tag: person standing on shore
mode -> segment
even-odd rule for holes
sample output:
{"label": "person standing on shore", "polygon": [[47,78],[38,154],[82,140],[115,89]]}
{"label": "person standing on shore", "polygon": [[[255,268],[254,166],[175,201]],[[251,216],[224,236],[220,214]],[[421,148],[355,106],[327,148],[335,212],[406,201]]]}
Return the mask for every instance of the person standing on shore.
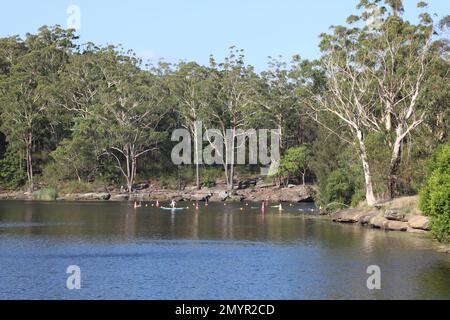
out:
{"label": "person standing on shore", "polygon": [[205,198],[205,206],[208,206],[209,203],[209,199],[211,196],[209,193]]}

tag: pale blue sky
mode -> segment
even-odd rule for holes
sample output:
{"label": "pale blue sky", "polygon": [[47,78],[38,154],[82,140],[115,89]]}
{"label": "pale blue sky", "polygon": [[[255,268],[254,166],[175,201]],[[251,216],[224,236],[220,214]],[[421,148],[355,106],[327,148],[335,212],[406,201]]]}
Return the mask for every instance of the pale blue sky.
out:
{"label": "pale blue sky", "polygon": [[[347,16],[354,12],[358,0],[203,0],[129,0],[125,1],[115,0],[14,0],[2,1],[0,15],[0,37],[17,34],[22,36],[27,32],[34,32],[41,26],[59,24],[65,27],[67,23],[67,9],[70,4],[78,5],[81,10],[81,28],[78,32],[82,42],[92,41],[99,44],[121,44],[127,49],[134,49],[140,56],[155,58],[164,57],[167,61],[175,62],[181,59],[208,63],[209,55],[213,54],[220,58],[226,53],[230,44],[245,49],[248,62],[260,69],[265,67],[268,55],[274,56],[283,55],[287,60],[294,54],[299,54],[305,58],[314,58],[318,56],[318,35],[328,30],[331,24],[342,24]],[[429,0],[430,10],[442,16],[450,13],[450,0]],[[418,0],[405,0],[408,19],[416,19],[418,11],[415,5]]]}

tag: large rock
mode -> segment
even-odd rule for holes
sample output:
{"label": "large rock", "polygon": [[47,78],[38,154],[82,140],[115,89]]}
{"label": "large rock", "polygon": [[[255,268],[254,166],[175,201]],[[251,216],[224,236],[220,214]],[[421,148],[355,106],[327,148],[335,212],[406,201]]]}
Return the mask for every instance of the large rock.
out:
{"label": "large rock", "polygon": [[369,224],[371,219],[379,215],[379,212],[375,211],[370,211],[372,212],[368,212],[362,213],[359,217],[359,223],[363,225],[367,225]]}
{"label": "large rock", "polygon": [[238,185],[238,189],[240,190],[245,189],[256,186],[257,182],[257,180],[253,179],[246,179],[248,180],[239,181]]}
{"label": "large rock", "polygon": [[132,193],[131,195],[130,193],[129,200],[132,201],[146,201],[150,200],[150,196],[149,198],[148,194],[140,193]]}
{"label": "large rock", "polygon": [[268,188],[273,187],[276,185],[273,183],[267,183],[262,180],[261,180],[257,182],[256,185],[257,188]]}
{"label": "large rock", "polygon": [[234,202],[241,202],[245,200],[246,199],[244,195],[237,194],[235,195],[231,195],[227,200]]}
{"label": "large rock", "polygon": [[173,200],[177,202],[181,202],[186,201],[185,197],[181,194],[177,195],[171,198],[173,199]]}
{"label": "large rock", "polygon": [[218,192],[217,192],[212,195],[211,200],[212,201],[225,201],[230,197],[230,193],[227,191],[223,190]]}
{"label": "large rock", "polygon": [[387,226],[389,222],[390,221],[381,216],[376,216],[372,218],[371,217],[369,224],[374,228],[386,229]]}
{"label": "large rock", "polygon": [[64,199],[69,200],[87,200],[85,201],[94,200],[108,200],[111,198],[111,194],[107,193],[86,193],[82,194],[66,194],[64,198]]}
{"label": "large rock", "polygon": [[205,201],[207,197],[208,198],[212,197],[212,192],[205,190],[197,190],[196,192],[190,195],[190,200],[193,201]]}
{"label": "large rock", "polygon": [[110,200],[113,201],[128,201],[129,199],[129,194],[112,194]]}
{"label": "large rock", "polygon": [[359,221],[359,217],[361,213],[361,211],[357,209],[345,209],[347,210],[343,210],[330,214],[332,221],[336,222],[347,223],[355,223]]}
{"label": "large rock", "polygon": [[138,184],[134,184],[132,187],[133,190],[135,191],[139,191],[144,190],[149,188],[151,186],[147,183],[142,183]]}
{"label": "large rock", "polygon": [[389,220],[396,221],[401,221],[405,222],[405,214],[400,211],[401,210],[395,209],[387,209],[384,214],[384,217]]}
{"label": "large rock", "polygon": [[29,200],[32,198],[32,194],[28,193],[20,192],[4,192],[0,193],[0,200]]}
{"label": "large rock", "polygon": [[407,232],[412,233],[421,233],[419,234],[427,233],[427,231],[418,229],[415,229],[408,226],[407,231]]}
{"label": "large rock", "polygon": [[427,217],[423,216],[415,215],[416,216],[411,216],[408,220],[408,226],[414,229],[427,230],[429,230],[429,220]]}
{"label": "large rock", "polygon": [[389,220],[385,228],[388,230],[395,231],[407,231],[408,227],[408,225],[406,222]]}
{"label": "large rock", "polygon": [[278,193],[278,200],[282,202],[298,202],[311,201],[314,194],[314,190],[312,187],[308,186],[296,186],[296,187],[285,189],[281,189]]}
{"label": "large rock", "polygon": [[450,246],[446,245],[440,245],[437,249],[438,252],[443,253],[448,253],[446,254],[450,253]]}

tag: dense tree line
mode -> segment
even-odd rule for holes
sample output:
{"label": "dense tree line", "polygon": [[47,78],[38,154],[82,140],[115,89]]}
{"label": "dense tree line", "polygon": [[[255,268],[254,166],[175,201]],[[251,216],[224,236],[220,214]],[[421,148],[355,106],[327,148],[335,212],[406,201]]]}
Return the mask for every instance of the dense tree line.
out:
{"label": "dense tree line", "polygon": [[[321,56],[313,62],[294,55],[290,64],[271,58],[265,71],[258,72],[246,62],[243,51],[232,47],[222,62],[211,56],[208,66],[192,62],[147,64],[133,53],[114,46],[100,47],[92,43],[81,44],[73,30],[44,26],[35,34],[27,34],[25,38],[11,37],[0,39],[0,186],[4,189],[26,188],[32,190],[42,185],[58,186],[76,180],[80,185],[100,181],[105,184],[125,185],[131,191],[135,182],[169,176],[189,180],[199,188],[217,178],[210,167],[198,164],[191,166],[176,166],[170,162],[170,151],[175,143],[170,140],[170,133],[177,128],[186,128],[193,134],[195,150],[209,144],[198,140],[196,122],[201,120],[205,129],[216,128],[223,136],[229,128],[235,140],[240,129],[276,128],[283,157],[278,175],[282,184],[298,177],[299,183],[314,182],[319,186],[317,201],[323,205],[338,206],[355,204],[364,199],[371,205],[377,201],[405,194],[417,194],[426,177],[425,162],[438,146],[448,142],[450,101],[449,48],[448,38],[449,18],[434,22],[423,1],[417,5],[424,10],[417,25],[403,19],[403,8],[401,0],[362,0],[358,6],[358,15],[349,16],[346,26],[333,26],[328,33],[321,35]],[[232,161],[214,169],[222,171],[225,183],[232,190],[237,174],[258,172],[254,166],[235,168]]]}

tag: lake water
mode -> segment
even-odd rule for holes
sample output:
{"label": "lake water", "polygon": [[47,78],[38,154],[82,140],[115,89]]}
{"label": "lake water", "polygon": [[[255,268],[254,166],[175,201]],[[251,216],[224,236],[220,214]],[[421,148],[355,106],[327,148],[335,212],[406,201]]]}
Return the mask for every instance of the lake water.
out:
{"label": "lake water", "polygon": [[[309,212],[310,204],[287,206],[281,214],[273,208],[263,213],[244,204],[212,204],[197,211],[191,209],[174,213],[150,207],[145,207],[135,210],[127,203],[99,202],[36,202],[0,201],[0,299],[433,299],[450,299],[450,256],[432,250],[428,236],[375,230],[354,225],[341,225],[303,213],[300,209]],[[66,284],[68,265],[78,265],[81,270],[81,290],[67,290]],[[365,284],[369,276],[366,272],[369,265],[378,265],[381,270],[381,290],[369,290]]]}

